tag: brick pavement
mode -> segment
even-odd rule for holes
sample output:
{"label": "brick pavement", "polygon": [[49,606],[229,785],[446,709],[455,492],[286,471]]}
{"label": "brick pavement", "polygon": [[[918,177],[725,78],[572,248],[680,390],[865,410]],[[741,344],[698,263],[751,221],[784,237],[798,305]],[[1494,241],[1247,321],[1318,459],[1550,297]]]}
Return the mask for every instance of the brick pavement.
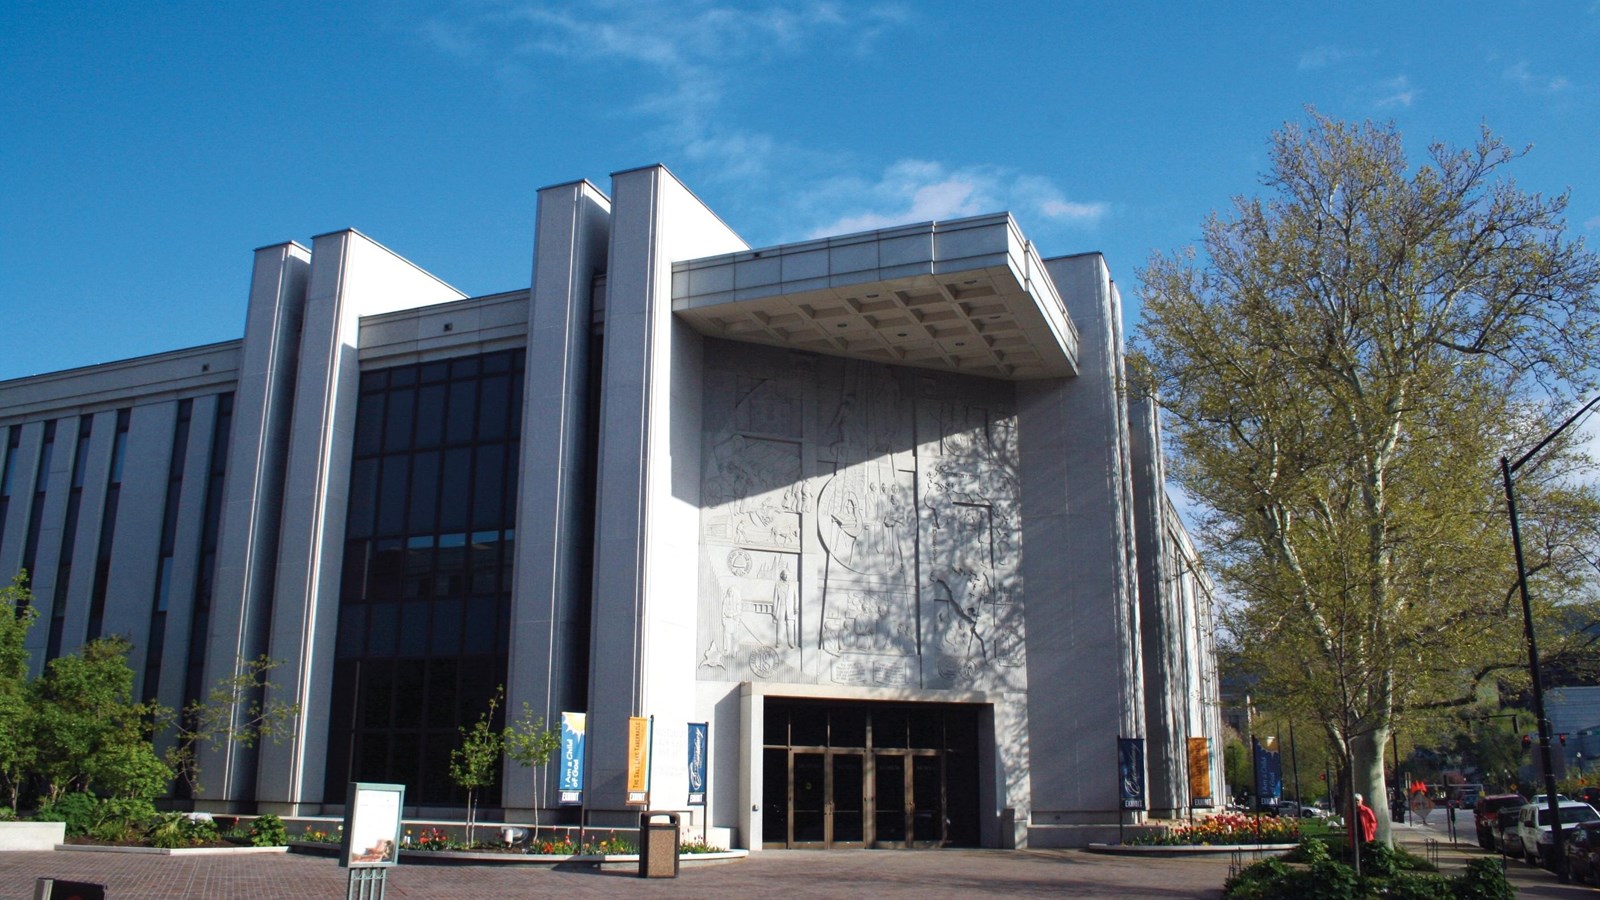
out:
{"label": "brick pavement", "polygon": [[[388,896],[396,900],[475,897],[842,897],[918,897],[1027,896],[1147,898],[1218,898],[1230,864],[1229,857],[1162,858],[1113,856],[1070,850],[1046,851],[940,850],[936,851],[766,851],[737,862],[684,868],[676,880],[641,880],[629,870],[599,871],[586,867],[403,865],[390,871]],[[0,898],[31,898],[34,879],[43,876],[103,883],[116,900],[187,898],[260,898],[264,900],[309,900],[344,897],[347,873],[330,857],[308,855],[169,857],[73,852],[0,852]],[[1506,863],[1508,876],[1525,900],[1575,900],[1600,896],[1593,888],[1558,884],[1553,875],[1512,859]],[[1469,838],[1452,846],[1437,830],[1397,826],[1395,838],[1418,856],[1426,853],[1425,841],[1435,839],[1442,874],[1458,874],[1471,859],[1487,856]]]}
{"label": "brick pavement", "polygon": [[[389,898],[559,897],[917,897],[1028,896],[1150,898],[1217,898],[1228,872],[1229,858],[1152,859],[1111,856],[1075,851],[940,850],[936,851],[766,851],[739,862],[684,868],[678,879],[638,879],[629,872],[516,866],[401,865],[390,871]],[[41,876],[106,883],[109,898],[252,898],[294,900],[344,897],[345,873],[333,859],[305,855],[168,857],[70,852],[7,852],[0,855],[0,897],[30,898],[35,879]]]}

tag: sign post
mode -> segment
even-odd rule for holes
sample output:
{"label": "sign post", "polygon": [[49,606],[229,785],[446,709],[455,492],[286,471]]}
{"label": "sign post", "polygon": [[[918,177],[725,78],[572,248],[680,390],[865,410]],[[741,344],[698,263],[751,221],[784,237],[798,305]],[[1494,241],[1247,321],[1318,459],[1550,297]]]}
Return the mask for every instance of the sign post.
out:
{"label": "sign post", "polygon": [[351,782],[348,787],[346,809],[339,865],[349,869],[346,900],[382,900],[385,894],[387,868],[397,864],[402,828],[402,815],[405,786],[397,784]]}

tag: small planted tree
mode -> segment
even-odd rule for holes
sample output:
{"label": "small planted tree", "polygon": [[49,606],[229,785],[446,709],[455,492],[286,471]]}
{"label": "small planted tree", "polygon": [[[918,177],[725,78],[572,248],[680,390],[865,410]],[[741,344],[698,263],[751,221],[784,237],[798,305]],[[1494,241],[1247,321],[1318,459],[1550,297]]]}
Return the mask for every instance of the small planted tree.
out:
{"label": "small planted tree", "polygon": [[167,709],[157,710],[157,714],[175,729],[175,743],[165,751],[164,759],[176,777],[196,795],[202,794],[200,752],[202,745],[218,746],[230,743],[249,748],[264,740],[278,742],[288,735],[300,711],[299,705],[264,699],[267,676],[282,663],[263,655],[237,667],[233,676],[220,679],[204,697],[192,700],[175,716]]}
{"label": "small planted tree", "polygon": [[467,792],[466,836],[469,847],[475,843],[476,803],[480,792],[494,783],[505,747],[505,735],[492,726],[503,699],[504,687],[499,686],[489,702],[487,711],[470,727],[460,727],[462,742],[451,754],[450,775],[452,781]]}
{"label": "small planted tree", "polygon": [[523,766],[534,770],[534,826],[536,832],[539,825],[539,811],[542,805],[542,778],[539,771],[547,764],[559,746],[559,736],[554,730],[546,728],[544,718],[534,714],[528,704],[524,703],[520,714],[513,723],[504,728],[503,738],[506,756]]}

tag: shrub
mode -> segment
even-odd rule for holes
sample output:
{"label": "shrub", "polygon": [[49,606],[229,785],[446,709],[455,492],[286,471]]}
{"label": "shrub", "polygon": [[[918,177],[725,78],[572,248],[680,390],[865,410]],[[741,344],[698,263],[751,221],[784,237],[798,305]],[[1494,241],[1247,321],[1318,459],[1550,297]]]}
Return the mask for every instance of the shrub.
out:
{"label": "shrub", "polygon": [[93,824],[90,829],[90,836],[102,841],[115,842],[134,840],[140,837],[157,815],[153,805],[148,799],[116,798],[106,798],[98,801]]}
{"label": "shrub", "polygon": [[1374,858],[1390,873],[1363,866],[1366,875],[1357,878],[1353,868],[1330,857],[1326,846],[1308,841],[1290,856],[1305,858],[1309,866],[1291,866],[1276,858],[1253,865],[1226,881],[1223,895],[1226,900],[1352,900],[1369,897],[1396,898],[1400,900],[1514,900],[1515,896],[1495,859],[1472,860],[1465,875],[1451,879],[1406,871],[1417,863],[1416,858],[1402,852],[1387,855],[1369,850],[1363,859]]}
{"label": "shrub", "polygon": [[1490,858],[1482,858],[1470,861],[1465,874],[1454,880],[1455,896],[1461,900],[1515,900],[1516,892],[1508,883],[1501,864],[1498,860]]}
{"label": "shrub", "polygon": [[699,839],[691,839],[680,844],[680,852],[684,854],[726,853],[725,848],[714,845]]}
{"label": "shrub", "polygon": [[251,844],[258,847],[273,846],[285,846],[288,842],[288,836],[286,827],[279,816],[269,813],[258,817],[249,825],[248,836]]}
{"label": "shrub", "polygon": [[40,807],[35,816],[36,821],[63,822],[66,826],[66,835],[70,837],[80,837],[87,836],[96,823],[99,801],[95,795],[85,792],[75,792],[61,795],[54,803],[47,802]]}
{"label": "shrub", "polygon": [[169,812],[157,814],[151,821],[147,837],[152,846],[169,849],[198,846],[218,841],[219,831],[214,821],[208,818],[193,818],[183,813]]}

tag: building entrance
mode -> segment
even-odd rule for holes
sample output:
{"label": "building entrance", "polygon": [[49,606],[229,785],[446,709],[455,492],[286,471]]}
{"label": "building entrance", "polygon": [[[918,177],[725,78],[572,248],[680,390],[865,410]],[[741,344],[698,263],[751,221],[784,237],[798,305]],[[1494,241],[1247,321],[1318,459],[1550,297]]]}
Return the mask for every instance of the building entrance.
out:
{"label": "building entrance", "polygon": [[763,846],[770,848],[846,849],[851,848],[923,848],[977,844],[977,709],[958,705],[845,703],[768,699],[765,711],[763,802]]}

